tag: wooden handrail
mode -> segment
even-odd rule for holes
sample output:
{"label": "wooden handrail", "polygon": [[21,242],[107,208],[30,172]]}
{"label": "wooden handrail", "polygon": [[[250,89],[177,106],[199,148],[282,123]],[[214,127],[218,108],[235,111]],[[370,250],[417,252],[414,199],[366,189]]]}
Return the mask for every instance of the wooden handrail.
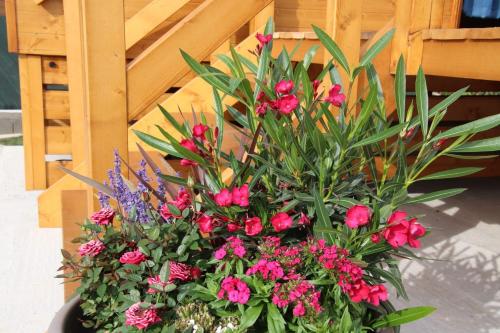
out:
{"label": "wooden handrail", "polygon": [[234,33],[272,1],[270,0],[207,0],[199,6],[129,64],[127,71],[128,91],[128,116],[129,120],[149,106],[180,78],[189,72],[189,68],[182,58],[179,49],[186,51],[198,60],[205,59],[221,44],[226,40],[228,36]]}
{"label": "wooden handrail", "polygon": [[125,44],[127,51],[138,42],[153,31],[164,22],[167,20],[176,12],[189,2],[189,0],[153,0],[133,16],[126,21],[125,26]]}

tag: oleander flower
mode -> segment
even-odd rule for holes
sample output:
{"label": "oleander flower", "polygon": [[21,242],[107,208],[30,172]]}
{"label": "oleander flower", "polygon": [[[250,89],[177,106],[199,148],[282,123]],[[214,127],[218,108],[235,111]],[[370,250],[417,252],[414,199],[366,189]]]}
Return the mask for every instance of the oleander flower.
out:
{"label": "oleander flower", "polygon": [[294,111],[298,106],[299,102],[298,98],[294,95],[285,95],[272,102],[274,103],[273,104],[273,108],[279,111],[281,114],[288,115]]}
{"label": "oleander flower", "polygon": [[338,84],[334,84],[330,89],[328,93],[328,97],[324,99],[326,100],[325,101],[335,106],[340,107],[347,97],[344,94],[340,92],[342,87]]}
{"label": "oleander flower", "polygon": [[261,219],[258,217],[253,217],[245,220],[245,233],[249,236],[255,236],[259,234],[263,229],[262,222],[261,224]]}
{"label": "oleander flower", "polygon": [[419,248],[421,244],[418,238],[424,236],[426,232],[425,228],[420,224],[418,223],[416,218],[408,220],[406,212],[396,211],[389,217],[387,226],[383,232],[383,236],[390,245],[394,248],[398,248],[408,243],[412,248]]}
{"label": "oleander flower", "polygon": [[294,84],[292,80],[280,80],[275,86],[275,92],[281,94],[288,94],[293,90],[294,86]]}
{"label": "oleander flower", "polygon": [[141,302],[138,302],[129,307],[125,312],[126,322],[126,326],[133,326],[140,330],[146,329],[150,326],[155,324],[161,321],[161,318],[159,317],[155,308],[141,308]]}
{"label": "oleander flower", "polygon": [[135,251],[130,251],[123,254],[119,259],[120,263],[124,264],[128,264],[137,265],[146,260],[146,258],[144,254],[138,250],[133,250]]}
{"label": "oleander flower", "polygon": [[194,126],[193,127],[192,132],[194,137],[199,139],[203,141],[206,140],[205,133],[208,131],[209,127],[203,124],[198,124]]}
{"label": "oleander flower", "polygon": [[278,212],[280,213],[275,214],[270,220],[276,232],[280,232],[288,229],[292,226],[293,222],[292,218],[286,213],[282,212]]}
{"label": "oleander flower", "polygon": [[217,205],[221,207],[230,207],[233,201],[232,195],[229,189],[224,188],[218,193],[214,195],[214,200]]}
{"label": "oleander flower", "polygon": [[273,35],[271,34],[266,34],[266,35],[259,33],[256,34],[256,39],[259,41],[260,45],[260,47],[262,47],[268,44],[272,41],[273,37]]}
{"label": "oleander flower", "polygon": [[95,239],[97,240],[92,240],[88,242],[81,245],[78,250],[80,256],[86,256],[93,257],[97,255],[105,249],[105,245],[99,240]]}
{"label": "oleander flower", "polygon": [[240,187],[234,187],[232,191],[232,196],[231,194],[232,202],[233,204],[238,205],[242,207],[247,207],[249,204],[249,195],[248,184],[245,184]]}
{"label": "oleander flower", "polygon": [[90,218],[90,220],[99,225],[108,225],[112,222],[115,215],[115,211],[110,207],[103,207],[98,211],[92,214]]}
{"label": "oleander flower", "polygon": [[213,221],[212,217],[205,214],[202,214],[197,218],[196,223],[198,224],[199,228],[202,233],[208,233],[212,232],[214,228]]}
{"label": "oleander flower", "polygon": [[348,209],[346,215],[345,222],[348,227],[352,229],[357,228],[360,226],[365,225],[369,223],[371,217],[371,213],[370,209],[366,206],[362,205],[355,205]]}

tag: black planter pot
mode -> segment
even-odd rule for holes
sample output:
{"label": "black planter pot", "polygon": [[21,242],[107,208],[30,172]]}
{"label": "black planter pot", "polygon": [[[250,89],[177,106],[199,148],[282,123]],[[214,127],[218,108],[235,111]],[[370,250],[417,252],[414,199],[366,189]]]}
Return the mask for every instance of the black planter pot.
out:
{"label": "black planter pot", "polygon": [[48,333],[94,333],[95,331],[91,329],[84,328],[81,323],[77,318],[82,317],[82,312],[79,305],[80,301],[79,297],[75,297],[66,303],[64,305],[56,314],[51,323],[47,332]]}

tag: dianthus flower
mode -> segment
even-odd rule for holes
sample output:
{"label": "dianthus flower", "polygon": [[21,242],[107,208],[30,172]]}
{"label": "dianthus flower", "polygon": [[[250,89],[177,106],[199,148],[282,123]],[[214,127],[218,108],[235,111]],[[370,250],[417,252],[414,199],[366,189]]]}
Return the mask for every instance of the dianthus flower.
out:
{"label": "dianthus flower", "polygon": [[245,282],[237,278],[233,277],[227,277],[222,281],[221,288],[216,296],[220,299],[228,299],[229,301],[234,303],[245,304],[248,302],[250,295],[250,290]]}

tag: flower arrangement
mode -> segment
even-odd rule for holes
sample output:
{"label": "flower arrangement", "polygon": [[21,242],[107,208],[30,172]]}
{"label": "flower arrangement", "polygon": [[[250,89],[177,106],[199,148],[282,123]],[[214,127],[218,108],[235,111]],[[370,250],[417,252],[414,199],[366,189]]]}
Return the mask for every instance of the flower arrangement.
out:
{"label": "flower arrangement", "polygon": [[[424,74],[419,70],[416,85],[416,113],[413,105],[405,106],[405,68],[403,59],[398,63],[395,90],[398,117],[388,117],[377,76],[371,61],[392,37],[391,31],[369,49],[356,67],[347,62],[342,52],[326,33],[313,27],[321,42],[334,58],[317,77],[311,78],[307,71],[317,47],[310,50],[302,62],[293,63],[288,52],[283,49],[276,58],[272,56],[272,24],[270,20],[263,35],[258,33],[255,61],[231,50],[232,57],[220,56],[231,74],[198,63],[187,54],[182,53],[191,68],[212,86],[216,117],[216,126],[209,126],[205,118],[193,125],[178,122],[164,109],[162,113],[183,139],[178,140],[170,133],[161,128],[162,139],[143,133],[136,133],[145,143],[171,156],[178,157],[189,174],[185,177],[162,171],[141,148],[144,158],[140,171],[130,171],[138,178],[137,187],[122,177],[122,160],[117,155],[106,185],[77,176],[99,187],[102,208],[83,223],[78,256],[65,252],[61,276],[80,281],[78,292],[84,314],[83,325],[99,332],[342,332],[373,332],[421,318],[435,310],[429,306],[396,310],[389,300],[397,296],[407,298],[396,258],[415,258],[411,249],[420,247],[420,241],[429,231],[413,216],[409,216],[400,206],[459,194],[464,189],[448,189],[415,197],[408,197],[408,186],[417,181],[462,176],[481,170],[477,168],[460,168],[423,176],[425,168],[441,156],[462,157],[464,152],[487,151],[483,141],[470,141],[474,134],[499,125],[500,116],[492,116],[436,134],[436,129],[447,109],[466,89],[454,93],[429,110]],[[241,136],[241,153],[222,150],[224,132],[224,109],[234,118],[234,128]],[[366,95],[353,103],[349,102],[353,83],[364,71],[369,83]],[[341,86],[338,69],[345,71],[350,78],[349,86]],[[222,103],[226,95],[239,101],[240,109]],[[411,164],[407,156],[415,156]]]}

